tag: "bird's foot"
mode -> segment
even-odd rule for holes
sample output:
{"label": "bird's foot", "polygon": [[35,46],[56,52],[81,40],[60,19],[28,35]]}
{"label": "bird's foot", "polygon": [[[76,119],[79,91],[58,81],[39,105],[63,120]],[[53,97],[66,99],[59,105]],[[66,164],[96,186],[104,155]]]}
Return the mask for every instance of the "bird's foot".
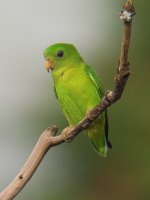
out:
{"label": "bird's foot", "polygon": [[86,113],[86,117],[87,117],[92,121],[96,120],[95,119],[93,115],[91,115],[92,108],[90,111],[89,109]]}
{"label": "bird's foot", "polygon": [[73,138],[72,134],[69,134],[70,131],[73,127],[73,125],[69,125],[71,126],[66,127],[62,132],[61,134],[64,141],[69,142],[71,142],[72,141],[74,137]]}
{"label": "bird's foot", "polygon": [[[93,122],[96,118],[95,119],[95,115],[91,114],[94,112],[92,112],[93,108],[89,108],[91,109],[88,109],[86,113],[86,117],[87,117]],[[99,117],[100,120],[101,116],[101,114]]]}
{"label": "bird's foot", "polygon": [[86,116],[87,117],[92,121],[92,118],[90,114],[90,111],[87,111]]}

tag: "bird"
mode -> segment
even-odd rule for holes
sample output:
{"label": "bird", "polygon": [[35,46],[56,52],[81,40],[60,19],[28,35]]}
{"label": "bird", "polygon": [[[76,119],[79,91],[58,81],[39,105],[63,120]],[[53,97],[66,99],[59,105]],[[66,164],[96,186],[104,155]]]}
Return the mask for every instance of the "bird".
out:
{"label": "bird", "polygon": [[[97,74],[92,67],[89,66],[83,59],[77,49],[73,44],[63,43],[56,43],[49,46],[44,50],[45,66],[47,70],[52,76],[53,81],[54,85],[54,89],[56,97],[65,116],[70,126],[74,126],[90,113],[90,111],[98,105],[101,101],[103,96],[103,92],[101,83],[99,78]],[[111,144],[108,140],[108,119],[107,110],[106,110],[85,130],[90,140],[93,145],[96,152],[103,157],[106,157],[108,148],[112,148]]]}

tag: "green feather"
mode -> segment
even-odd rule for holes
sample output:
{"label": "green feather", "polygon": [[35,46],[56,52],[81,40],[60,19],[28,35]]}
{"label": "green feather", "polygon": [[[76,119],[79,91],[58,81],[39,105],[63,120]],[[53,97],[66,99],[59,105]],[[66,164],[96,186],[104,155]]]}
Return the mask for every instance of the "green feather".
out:
{"label": "green feather", "polygon": [[[95,108],[96,105],[100,102],[103,95],[102,88],[98,77],[94,70],[85,63],[76,49],[73,45],[69,44],[61,43],[52,45],[45,50],[44,55],[46,59],[50,59],[54,64],[54,68],[51,73],[54,81],[54,87],[56,95],[61,107],[63,112],[67,119],[70,125],[75,125],[87,115],[91,109]],[[96,151],[101,155],[105,157],[107,153],[107,147],[111,146],[108,140],[108,127],[107,114],[105,111],[90,127],[86,129],[86,131]],[[59,56],[58,52],[63,52],[63,55]]]}
{"label": "green feather", "polygon": [[102,99],[103,93],[102,88],[99,77],[98,77],[96,73],[91,67],[87,66],[86,69],[87,74],[89,77],[91,81],[96,88],[99,93],[99,95]]}

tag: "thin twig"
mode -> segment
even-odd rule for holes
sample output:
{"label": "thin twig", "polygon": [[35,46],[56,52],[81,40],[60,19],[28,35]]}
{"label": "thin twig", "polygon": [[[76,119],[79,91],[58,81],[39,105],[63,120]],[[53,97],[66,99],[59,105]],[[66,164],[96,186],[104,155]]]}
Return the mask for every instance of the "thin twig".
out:
{"label": "thin twig", "polygon": [[120,99],[122,95],[127,81],[130,74],[128,59],[128,51],[130,42],[131,32],[132,17],[135,13],[134,7],[131,0],[127,0],[120,14],[120,18],[124,21],[123,37],[121,47],[121,52],[119,62],[117,69],[117,74],[115,78],[115,86],[114,91],[107,91],[102,99],[101,103],[96,106],[83,120],[73,127],[64,129],[60,135],[56,136],[56,133],[58,129],[56,126],[52,126],[45,130],[41,135],[39,139],[30,156],[26,162],[23,167],[15,178],[0,194],[0,200],[12,200],[22,189],[31,178],[47,152],[51,147],[58,145],[65,142],[64,137],[69,141],[71,140],[78,134],[83,130],[87,128],[104,110]]}

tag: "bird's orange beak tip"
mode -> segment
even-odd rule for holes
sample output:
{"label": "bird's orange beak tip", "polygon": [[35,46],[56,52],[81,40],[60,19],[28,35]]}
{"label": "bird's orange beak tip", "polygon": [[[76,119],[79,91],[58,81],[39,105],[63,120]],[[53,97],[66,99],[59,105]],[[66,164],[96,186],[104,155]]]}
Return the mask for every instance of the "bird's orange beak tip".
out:
{"label": "bird's orange beak tip", "polygon": [[45,67],[48,72],[50,71],[48,70],[52,70],[54,68],[54,64],[53,63],[50,59],[46,59],[45,62]]}

